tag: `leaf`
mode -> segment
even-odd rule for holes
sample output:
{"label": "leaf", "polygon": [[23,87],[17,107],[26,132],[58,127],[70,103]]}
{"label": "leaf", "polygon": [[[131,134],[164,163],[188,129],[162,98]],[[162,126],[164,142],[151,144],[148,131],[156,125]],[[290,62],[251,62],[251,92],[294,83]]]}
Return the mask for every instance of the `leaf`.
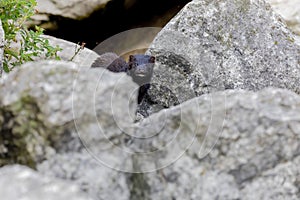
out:
{"label": "leaf", "polygon": [[[36,0],[0,0],[0,17],[5,35],[4,65],[5,70],[3,71],[9,72],[14,66],[23,64],[25,62],[35,60],[32,58],[42,58],[42,57],[58,59],[57,52],[62,49],[58,47],[52,47],[47,39],[42,37],[44,30],[42,27],[35,26],[34,30],[28,30],[24,25],[26,21],[30,19],[35,13],[35,9],[34,9],[37,4]],[[20,42],[21,47],[17,50],[10,49],[10,46],[13,42]],[[21,35],[21,40],[17,41],[16,36]],[[12,61],[13,58],[17,61]]]}

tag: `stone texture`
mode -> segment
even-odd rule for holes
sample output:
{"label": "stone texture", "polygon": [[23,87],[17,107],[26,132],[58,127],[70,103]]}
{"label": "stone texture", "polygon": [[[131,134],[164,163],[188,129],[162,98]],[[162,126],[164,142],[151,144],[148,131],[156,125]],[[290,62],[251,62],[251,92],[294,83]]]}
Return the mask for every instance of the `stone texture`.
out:
{"label": "stone texture", "polygon": [[[125,73],[115,74],[101,68],[93,69],[70,62],[47,61],[28,63],[16,70],[0,81],[0,164],[23,163],[37,168],[40,174],[38,180],[59,178],[76,185],[94,199],[148,200],[153,199],[191,199],[200,200],[223,199],[299,199],[300,125],[299,66],[299,48],[293,41],[293,35],[262,0],[228,0],[220,1],[196,0],[187,5],[160,33],[156,39],[150,53],[157,55],[157,65],[154,85],[148,99],[157,105],[145,104],[148,110],[159,111],[135,123],[137,87]],[[19,180],[15,182],[4,182],[14,188],[19,188],[23,181],[16,178],[14,173],[9,173],[11,166],[6,166],[0,180]],[[7,190],[2,185],[3,195],[14,195],[15,191]],[[37,193],[44,193],[44,188],[35,187]],[[283,89],[268,86],[287,88]]]}
{"label": "stone texture", "polygon": [[[90,156],[83,150],[77,153],[61,153],[38,165],[38,170],[47,175],[73,180],[84,189],[93,197],[102,198],[119,194],[124,199],[217,199],[221,197],[225,199],[275,199],[278,194],[283,199],[297,199],[299,192],[298,185],[299,181],[300,129],[300,96],[290,91],[281,89],[268,88],[258,92],[252,92],[241,90],[229,90],[212,94],[206,94],[185,102],[180,105],[156,113],[133,126],[133,130],[122,135],[112,136],[110,142],[116,146],[100,143],[86,146]],[[134,172],[149,172],[147,173],[122,173],[117,171],[129,171]],[[122,159],[123,165],[111,164]],[[97,180],[93,177],[102,177]],[[128,138],[129,132],[132,137]]]}
{"label": "stone texture", "polygon": [[[53,46],[57,46],[57,45],[63,50],[58,52],[58,55],[62,60],[75,62],[78,65],[82,67],[90,67],[94,61],[99,55],[94,51],[89,49],[85,47],[81,50],[80,45],[61,39],[53,37],[48,35],[44,35],[44,37],[48,39],[50,44]],[[76,55],[77,50],[78,52]]]}
{"label": "stone texture", "polygon": [[300,35],[300,5],[298,0],[267,0],[267,2],[269,2],[274,10],[283,17],[283,18],[286,22],[289,28],[299,35]]}
{"label": "stone texture", "polygon": [[[39,172],[51,177],[57,177],[61,179],[71,180],[90,196],[96,199],[107,199],[130,200],[130,184],[127,180],[127,174],[126,174],[105,166],[92,156],[86,151],[83,151],[79,153],[74,152],[64,153],[56,156],[42,163],[37,166]],[[119,157],[113,157],[113,159],[123,159],[121,156]],[[111,154],[107,154],[107,156],[115,156]],[[101,153],[105,154],[105,150]]]}
{"label": "stone texture", "polygon": [[[37,168],[44,178],[49,177],[67,180],[76,185],[94,199],[197,199],[217,199],[221,197],[225,199],[274,199],[278,196],[283,199],[297,199],[299,195],[300,118],[300,96],[293,92],[283,89],[270,88],[255,92],[240,90],[229,90],[203,95],[184,102],[177,106],[155,113],[139,122],[134,124],[135,102],[131,94],[136,98],[136,86],[126,74],[115,74],[103,69],[80,68],[74,63],[51,61],[29,63],[9,74],[0,85],[0,128],[1,165],[17,162],[27,164]],[[14,173],[8,173],[3,180],[15,180]],[[27,185],[20,180],[9,184],[14,188],[21,184]],[[43,193],[44,188],[37,188],[36,193]],[[14,195],[11,190],[4,190],[5,194]]]}
{"label": "stone texture", "polygon": [[80,19],[88,17],[92,12],[105,6],[108,1],[109,3],[109,0],[67,0],[63,1],[57,0],[37,0],[37,8],[38,12],[40,15],[44,14],[48,15],[61,16],[67,18],[76,19]]}
{"label": "stone texture", "polygon": [[[273,169],[268,170],[262,173],[261,177],[254,180],[243,188],[242,193],[243,198],[248,200],[261,199],[265,200],[272,199],[288,199],[295,200],[299,199],[299,178],[300,180],[299,173],[300,173],[299,166],[300,157],[298,156],[290,161],[282,163],[277,166]],[[255,195],[253,195],[253,191],[255,191]]]}
{"label": "stone texture", "polygon": [[78,186],[74,184],[69,181],[65,181],[54,178],[52,178],[42,175],[31,169],[25,166],[17,165],[10,165],[0,168],[0,174],[1,178],[0,183],[0,194],[2,199],[9,200],[54,200],[52,199],[61,200],[69,199],[76,200],[91,200],[95,199],[86,195]]}
{"label": "stone texture", "polygon": [[146,110],[151,113],[155,110],[150,106],[154,103],[166,108],[192,98],[207,93],[227,89],[235,89],[239,88],[256,91],[269,86],[284,88],[300,93],[299,87],[300,67],[300,47],[295,42],[295,37],[281,20],[263,0],[231,0],[225,1],[195,0],[186,5],[163,29],[157,36],[151,46],[149,52],[157,57],[157,65],[154,70],[153,85],[149,92],[151,99],[142,107],[142,111]]}
{"label": "stone texture", "polygon": [[[103,69],[93,69],[85,67],[78,67],[75,63],[59,61],[43,61],[39,62],[33,62],[22,65],[19,69],[12,72],[0,83],[0,123],[3,124],[0,129],[1,135],[1,158],[0,165],[16,162],[33,166],[38,162],[52,155],[61,148],[67,149],[69,148],[76,149],[80,143],[64,144],[65,140],[69,140],[74,137],[78,139],[77,132],[84,139],[86,135],[93,142],[93,138],[83,130],[89,123],[93,122],[94,124],[91,134],[104,134],[97,139],[105,141],[105,134],[111,133],[116,134],[121,131],[120,127],[133,121],[133,117],[135,112],[135,98],[137,86],[124,74],[115,74]],[[126,102],[126,112],[122,112],[124,108],[124,102]]]}
{"label": "stone texture", "polygon": [[[300,114],[300,97],[292,92],[269,88],[256,93],[243,91],[227,91],[219,94],[226,95],[225,109],[220,102],[210,107],[210,101],[215,97],[207,95],[186,102],[166,111],[171,117],[166,119],[166,127],[171,129],[167,120],[172,119],[174,124],[181,124],[181,127],[190,127],[190,131],[184,129],[173,129],[172,133],[180,130],[178,135],[172,139],[172,144],[178,142],[175,148],[168,148],[169,144],[162,149],[166,152],[156,160],[157,168],[176,151],[179,156],[179,148],[184,149],[184,138],[191,139],[192,129],[195,133],[196,139],[191,147],[186,150],[186,154],[181,157],[173,164],[161,169],[156,173],[145,174],[145,179],[149,187],[149,199],[218,199],[222,196],[222,199],[295,199],[299,198],[299,172],[300,136]],[[160,121],[163,111],[149,116]],[[193,130],[196,123],[190,119],[198,119],[197,128]],[[221,129],[213,131],[209,130],[221,125]],[[208,114],[209,108],[216,114]],[[224,121],[218,119],[225,114]],[[185,113],[189,113],[190,118],[186,118]],[[192,103],[198,104],[198,110]],[[176,112],[180,109],[180,115]],[[163,137],[160,141],[167,138]],[[211,118],[207,116],[216,116]]]}

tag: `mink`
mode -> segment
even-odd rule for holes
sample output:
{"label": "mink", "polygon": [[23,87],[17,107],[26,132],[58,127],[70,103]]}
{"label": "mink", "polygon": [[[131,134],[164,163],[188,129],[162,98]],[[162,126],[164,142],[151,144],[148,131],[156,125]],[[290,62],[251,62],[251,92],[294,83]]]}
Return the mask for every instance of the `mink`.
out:
{"label": "mink", "polygon": [[140,87],[139,86],[138,104],[140,104],[150,87],[150,82],[152,77],[155,60],[154,56],[139,54],[137,55],[131,55],[129,56],[128,69],[128,73],[132,78],[135,83],[137,83]]}
{"label": "mink", "polygon": [[106,53],[101,55],[98,59],[96,59],[92,65],[92,67],[104,67],[113,72],[125,72],[130,76],[131,76],[133,81],[139,85],[138,104],[140,104],[147,93],[150,87],[150,82],[152,77],[155,60],[154,56],[147,55],[141,54],[131,55],[130,54],[128,63],[122,58],[118,56],[114,53]]}

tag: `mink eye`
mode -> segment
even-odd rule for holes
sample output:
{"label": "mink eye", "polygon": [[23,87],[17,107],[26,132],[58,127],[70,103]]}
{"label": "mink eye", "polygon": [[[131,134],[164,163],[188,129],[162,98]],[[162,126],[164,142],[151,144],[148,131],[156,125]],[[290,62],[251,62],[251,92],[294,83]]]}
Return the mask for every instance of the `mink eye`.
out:
{"label": "mink eye", "polygon": [[129,62],[130,62],[134,61],[134,57],[135,56],[131,55],[129,57]]}
{"label": "mink eye", "polygon": [[151,56],[149,60],[150,60],[151,63],[154,63],[155,61],[155,57],[153,56]]}

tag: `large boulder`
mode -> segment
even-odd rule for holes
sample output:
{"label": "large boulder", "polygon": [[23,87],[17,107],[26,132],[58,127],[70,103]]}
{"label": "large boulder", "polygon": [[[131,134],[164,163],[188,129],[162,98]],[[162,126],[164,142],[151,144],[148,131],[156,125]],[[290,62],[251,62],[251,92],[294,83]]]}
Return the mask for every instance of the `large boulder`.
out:
{"label": "large boulder", "polygon": [[[131,183],[129,179],[130,174],[121,172],[110,167],[108,162],[106,163],[99,159],[101,156],[94,156],[84,149],[83,151],[79,152],[67,152],[58,154],[47,160],[37,166],[38,171],[48,177],[58,178],[71,181],[77,185],[79,185],[81,189],[86,192],[92,197],[96,199],[108,199],[129,200],[130,198]],[[101,154],[112,160],[122,160],[124,163],[124,157],[122,157],[122,154],[115,154],[109,149],[103,148],[102,144],[98,144],[98,150],[102,150]],[[115,150],[119,147],[115,146]]]}
{"label": "large boulder", "polygon": [[[300,135],[299,123],[300,123],[299,107],[300,97],[289,91],[269,88],[256,93],[243,91],[228,91],[220,93],[226,96],[226,102],[222,103],[216,100],[223,96],[205,95],[199,98],[188,101],[180,105],[182,117],[173,115],[180,106],[172,107],[172,119],[181,119],[176,122],[184,127],[195,127],[196,122],[187,122],[192,119],[199,119],[195,133],[196,139],[191,147],[186,150],[186,154],[179,159],[174,164],[162,169],[155,177],[151,174],[146,174],[146,179],[150,189],[151,199],[200,199],[217,199],[221,197],[225,199],[278,199],[278,194],[283,199],[297,199],[297,193],[299,192],[297,175],[299,171]],[[186,130],[175,137],[185,136],[190,132]],[[200,106],[196,110],[192,102],[196,102]],[[216,102],[209,108],[214,97]],[[182,144],[185,139],[181,138],[178,144]],[[160,178],[164,180],[166,184],[159,182]],[[163,113],[159,111],[156,118]],[[224,121],[220,120],[226,114]],[[185,116],[190,116],[186,121]],[[222,127],[218,131],[217,127]]]}
{"label": "large boulder", "polygon": [[66,17],[64,18],[76,19],[76,20],[88,17],[91,13],[105,6],[110,0],[83,0],[85,1],[79,0],[67,0],[63,1],[57,0],[37,0],[37,6],[38,14],[36,17],[37,19],[47,19],[47,17],[37,17],[39,15],[49,16],[49,15]]}
{"label": "large boulder", "polygon": [[[298,179],[300,156],[300,96],[287,90],[269,88],[258,92],[252,92],[241,90],[229,90],[212,94],[207,94],[187,101],[177,106],[154,114],[135,125],[131,133],[132,137],[128,139],[128,134],[111,136],[111,142],[115,146],[98,142],[98,146],[91,143],[85,143],[87,152],[83,151],[75,153],[69,152],[63,152],[37,165],[38,170],[45,175],[71,180],[75,182],[92,196],[102,199],[119,195],[121,199],[215,199],[222,197],[226,199],[275,199],[278,194],[284,199],[297,199],[298,189]],[[115,164],[122,160],[123,163]],[[119,171],[134,173],[123,173]]]}
{"label": "large boulder", "polygon": [[[297,199],[299,166],[300,144],[300,96],[289,90],[270,88],[255,92],[240,90],[229,90],[203,95],[184,102],[177,106],[155,113],[138,123],[134,123],[137,87],[126,74],[114,74],[104,69],[79,68],[76,64],[56,61],[44,61],[35,63],[29,63],[9,74],[0,85],[0,120],[1,124],[0,135],[1,165],[18,162],[37,168],[41,176],[64,179],[75,184],[92,198],[97,199],[117,198],[122,199],[216,199],[221,196],[227,199],[275,199],[279,193],[283,199]],[[9,185],[14,188],[27,183],[20,180]],[[14,179],[14,173],[8,173],[3,180]],[[12,194],[11,190],[2,190],[0,195]],[[43,188],[38,188],[36,192],[43,192]],[[32,198],[29,193],[23,198]]]}
{"label": "large boulder", "polygon": [[[154,199],[279,199],[299,199],[300,129],[300,119],[299,72],[299,48],[293,41],[293,36],[264,2],[260,0],[252,0],[200,1],[196,0],[187,5],[159,34],[149,52],[157,55],[157,64],[153,84],[146,103],[147,108],[161,110],[138,122],[135,122],[137,87],[125,73],[115,74],[101,68],[80,67],[75,62],[55,61],[47,61],[27,63],[0,80],[0,165],[19,163],[25,164],[37,169],[39,174],[27,176],[36,172],[18,167],[6,166],[0,170],[1,180],[18,180],[14,182],[9,182],[10,188],[20,188],[22,184],[28,192],[28,185],[40,185],[45,180],[63,179],[70,182],[70,190],[75,185],[94,199],[119,199],[123,200]],[[35,187],[36,193],[23,193],[23,198],[34,199],[36,194],[44,192],[44,187]],[[14,196],[15,191],[2,189],[0,196]],[[24,178],[35,177],[33,183],[25,182]],[[21,174],[14,175],[14,170],[19,170]],[[280,89],[267,86],[275,86],[289,89]],[[60,187],[65,188],[66,181]]]}
{"label": "large boulder", "polygon": [[185,6],[162,30],[155,39],[148,52],[158,57],[154,72],[153,81],[153,87],[149,90],[150,98],[142,107],[142,111],[154,112],[153,104],[157,104],[163,107],[169,107],[205,93],[228,89],[244,89],[256,91],[269,86],[284,88],[300,93],[299,79],[300,75],[300,46],[296,44],[294,35],[285,25],[282,21],[263,0],[230,0],[226,1],[208,0],[194,0]]}
{"label": "large boulder", "polygon": [[[135,113],[135,97],[137,87],[126,74],[114,74],[104,69],[93,69],[85,67],[78,67],[75,63],[60,61],[40,61],[23,64],[19,69],[12,72],[5,78],[0,83],[0,131],[0,165],[15,163],[25,164],[33,167],[39,162],[49,157],[61,149],[76,149],[81,147],[77,132],[83,138],[87,137],[97,143],[106,140],[106,134],[116,134],[122,132],[120,126],[133,122],[133,117]],[[92,134],[103,134],[96,142],[92,138]],[[70,142],[71,138],[76,138],[74,143],[69,145],[64,143],[66,139]],[[89,127],[89,134],[86,134],[85,127]],[[93,127],[88,126],[92,121]],[[126,112],[122,112],[126,106]]]}

